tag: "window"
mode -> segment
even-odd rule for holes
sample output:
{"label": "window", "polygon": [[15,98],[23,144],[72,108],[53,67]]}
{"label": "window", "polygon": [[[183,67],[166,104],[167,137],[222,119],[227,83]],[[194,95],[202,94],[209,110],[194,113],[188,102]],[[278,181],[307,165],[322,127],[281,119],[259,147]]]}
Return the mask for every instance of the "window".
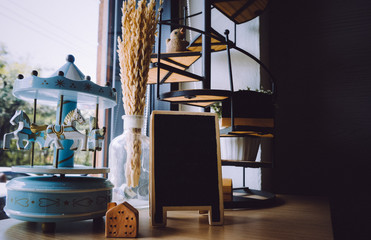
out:
{"label": "window", "polygon": [[[0,128],[1,146],[3,134],[16,129],[8,122],[18,108],[24,110],[31,119],[32,117],[33,105],[24,103],[11,96],[11,86],[17,75],[21,73],[26,77],[30,76],[32,70],[37,70],[40,77],[48,77],[66,63],[66,56],[71,53],[76,58],[75,63],[84,74],[91,76],[92,82],[96,79],[99,6],[100,0],[58,0],[54,1],[44,0],[21,0],[17,1],[3,0],[0,4],[0,55],[0,82],[1,90]],[[0,150],[0,166],[20,165],[29,163],[29,151],[6,151]],[[37,107],[38,111],[37,124],[43,124],[55,123],[55,109],[46,109],[40,103]],[[35,164],[50,164],[54,155],[45,151],[40,151],[36,146],[35,155]],[[83,164],[92,164],[88,152],[79,152],[74,161]],[[91,112],[86,112],[84,116],[91,115]]]}

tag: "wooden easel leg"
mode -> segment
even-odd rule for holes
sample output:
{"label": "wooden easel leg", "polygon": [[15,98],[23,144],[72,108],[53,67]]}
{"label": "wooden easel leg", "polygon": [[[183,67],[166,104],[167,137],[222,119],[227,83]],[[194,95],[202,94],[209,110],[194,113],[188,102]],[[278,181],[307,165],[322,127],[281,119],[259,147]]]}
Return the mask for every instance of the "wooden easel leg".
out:
{"label": "wooden easel leg", "polygon": [[209,211],[209,225],[223,225],[223,220],[224,212],[221,212],[221,209],[219,205],[214,205],[216,206],[211,206],[211,211]]}
{"label": "wooden easel leg", "polygon": [[166,214],[165,214],[163,209],[162,206],[158,208],[157,211],[154,212],[152,218],[152,226],[157,227],[164,227],[166,226],[167,218]]}

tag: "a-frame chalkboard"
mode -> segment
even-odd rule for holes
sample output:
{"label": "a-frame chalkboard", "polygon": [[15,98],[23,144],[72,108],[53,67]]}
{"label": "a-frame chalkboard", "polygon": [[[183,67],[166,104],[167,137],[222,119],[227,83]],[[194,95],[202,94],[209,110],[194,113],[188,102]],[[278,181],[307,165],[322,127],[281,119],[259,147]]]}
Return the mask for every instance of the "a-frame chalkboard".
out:
{"label": "a-frame chalkboard", "polygon": [[166,226],[167,215],[167,211],[180,210],[207,210],[209,214],[209,225],[222,225],[224,213],[222,188],[221,165],[219,142],[219,132],[217,115],[212,113],[181,112],[163,111],[153,111],[151,118],[150,141],[150,163],[151,167],[150,182],[150,211],[153,226]]}

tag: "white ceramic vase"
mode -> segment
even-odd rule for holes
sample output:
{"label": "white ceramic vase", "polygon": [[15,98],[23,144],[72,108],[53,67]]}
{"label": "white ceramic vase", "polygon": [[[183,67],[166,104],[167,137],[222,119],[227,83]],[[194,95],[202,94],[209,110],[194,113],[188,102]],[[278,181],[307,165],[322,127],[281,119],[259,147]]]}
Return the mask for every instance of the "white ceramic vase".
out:
{"label": "white ceramic vase", "polygon": [[255,161],[257,156],[257,152],[258,152],[261,140],[257,137],[220,137],[221,159],[223,160],[246,161]]}

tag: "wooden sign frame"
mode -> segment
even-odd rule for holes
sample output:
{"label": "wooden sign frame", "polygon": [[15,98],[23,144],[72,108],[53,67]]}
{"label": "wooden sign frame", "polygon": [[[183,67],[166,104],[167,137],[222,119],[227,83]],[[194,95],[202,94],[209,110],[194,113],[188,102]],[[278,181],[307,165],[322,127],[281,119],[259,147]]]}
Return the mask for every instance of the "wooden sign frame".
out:
{"label": "wooden sign frame", "polygon": [[162,111],[153,111],[151,116],[150,131],[150,210],[152,226],[166,226],[167,218],[167,211],[184,210],[198,210],[203,212],[208,211],[209,225],[222,225],[224,216],[220,147],[219,124],[217,115],[213,113]]}

